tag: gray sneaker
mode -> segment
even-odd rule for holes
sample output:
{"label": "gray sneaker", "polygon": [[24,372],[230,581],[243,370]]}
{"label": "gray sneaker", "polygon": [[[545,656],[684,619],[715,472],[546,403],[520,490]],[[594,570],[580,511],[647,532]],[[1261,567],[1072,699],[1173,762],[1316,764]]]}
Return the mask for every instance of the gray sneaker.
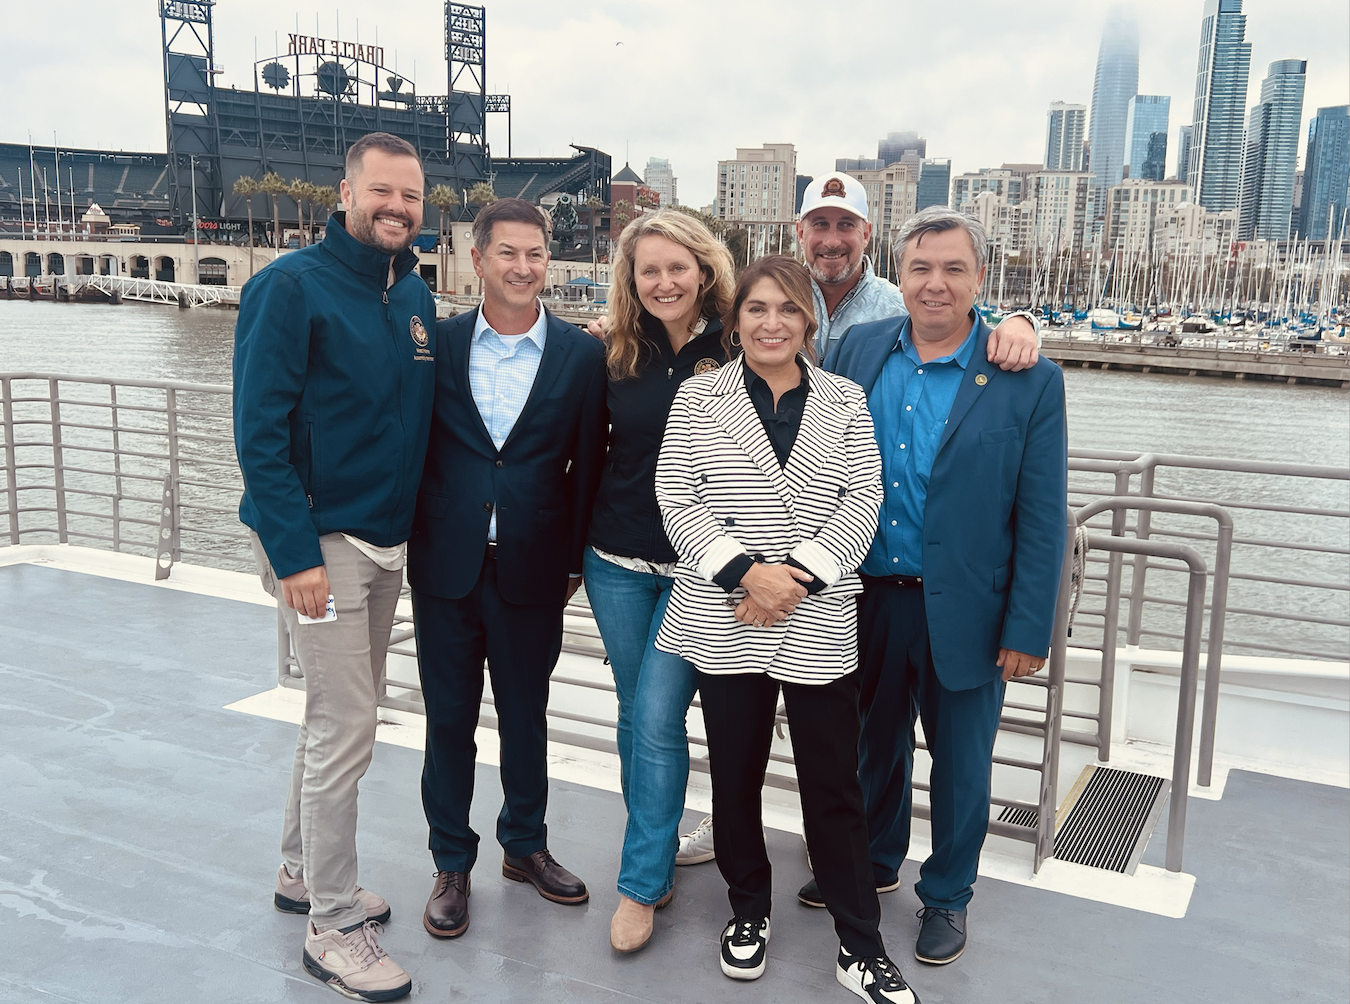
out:
{"label": "gray sneaker", "polygon": [[380,925],[370,921],[345,931],[333,929],[318,933],[312,920],[307,922],[307,933],[303,955],[303,964],[309,973],[344,996],[354,1000],[381,1002],[397,1000],[410,994],[412,983],[406,971],[389,957],[379,945],[376,935],[382,932]]}
{"label": "gray sneaker", "polygon": [[[278,869],[276,890],[274,894],[274,905],[278,911],[304,915],[310,912],[310,901],[308,891],[302,880],[291,877],[284,863]],[[356,901],[365,909],[367,920],[384,923],[390,918],[391,912],[389,904],[381,897],[359,886],[356,889]]]}
{"label": "gray sneaker", "polygon": [[674,864],[682,866],[699,864],[715,859],[713,828],[713,817],[709,815],[704,817],[695,829],[687,834],[681,835]]}

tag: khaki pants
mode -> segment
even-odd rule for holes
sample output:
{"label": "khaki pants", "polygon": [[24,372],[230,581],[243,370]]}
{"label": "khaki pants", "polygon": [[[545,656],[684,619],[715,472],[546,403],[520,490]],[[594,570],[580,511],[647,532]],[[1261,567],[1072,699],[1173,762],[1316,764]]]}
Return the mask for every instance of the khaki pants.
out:
{"label": "khaki pants", "polygon": [[305,712],[298,736],[282,838],[282,857],[289,873],[304,880],[311,902],[310,916],[319,930],[351,926],[367,919],[355,896],[357,881],[356,833],[358,785],[371,760],[377,720],[377,701],[384,678],[386,655],[403,576],[401,571],[384,571],[338,533],[319,538],[338,619],[331,623],[299,624],[297,612],[284,603],[282,590],[256,534],[249,534],[264,587],[278,600],[306,686]]}

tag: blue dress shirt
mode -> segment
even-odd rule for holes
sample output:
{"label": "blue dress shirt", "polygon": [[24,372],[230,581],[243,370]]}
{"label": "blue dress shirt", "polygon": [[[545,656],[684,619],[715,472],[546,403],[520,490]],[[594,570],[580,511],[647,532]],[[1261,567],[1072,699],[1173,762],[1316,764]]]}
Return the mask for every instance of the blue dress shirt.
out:
{"label": "blue dress shirt", "polygon": [[[535,324],[523,335],[501,336],[486,322],[480,306],[469,350],[468,373],[472,395],[487,432],[498,450],[502,448],[526,404],[539,368],[546,340],[547,317],[541,304]],[[496,503],[490,519],[488,541],[496,541]]]}
{"label": "blue dress shirt", "polygon": [[880,512],[878,532],[860,571],[868,576],[922,575],[922,531],[929,478],[948,417],[976,344],[977,316],[965,341],[951,354],[922,363],[913,343],[910,319],[904,320],[899,337],[867,398],[883,463],[885,495]]}

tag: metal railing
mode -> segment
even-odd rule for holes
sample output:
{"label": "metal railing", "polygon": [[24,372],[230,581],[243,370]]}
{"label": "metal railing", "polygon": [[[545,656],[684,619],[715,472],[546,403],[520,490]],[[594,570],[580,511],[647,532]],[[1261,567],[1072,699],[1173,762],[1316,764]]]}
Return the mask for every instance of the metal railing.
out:
{"label": "metal railing", "polygon": [[[1055,639],[1047,674],[1017,681],[1005,701],[1000,737],[1023,745],[1039,738],[1039,756],[996,750],[995,766],[1036,775],[1034,800],[995,789],[992,801],[1002,817],[990,821],[990,832],[1034,843],[1036,865],[1052,853],[1061,740],[1095,747],[1102,761],[1110,756],[1114,675],[1119,642],[1181,647],[1181,681],[1168,862],[1179,866],[1192,726],[1204,625],[1206,580],[1213,578],[1199,781],[1208,784],[1223,654],[1250,652],[1343,660],[1350,620],[1339,611],[1350,598],[1344,530],[1349,513],[1330,498],[1281,503],[1264,483],[1244,496],[1240,485],[1158,486],[1157,473],[1164,469],[1288,483],[1298,478],[1333,487],[1350,479],[1345,469],[1149,454],[1073,450],[1068,527],[1084,522],[1093,531],[1082,596],[1102,606],[1077,609],[1074,638],[1068,639],[1070,549],[1066,554]],[[236,511],[242,484],[234,457],[229,387],[164,381],[124,381],[40,373],[0,373],[5,509],[9,543],[73,543],[154,557],[160,579],[179,561],[253,572],[253,559]],[[550,739],[575,746],[617,753],[613,718],[586,713],[556,699],[550,703]],[[583,593],[566,609],[564,651],[603,659],[604,649]],[[1271,638],[1257,629],[1233,631],[1233,617],[1251,624],[1293,625],[1316,634],[1317,650]],[[554,675],[555,692],[614,694],[612,679],[561,670]],[[415,679],[390,679],[381,702],[383,706],[421,712],[421,691]],[[1273,575],[1259,563],[1260,555],[1297,554],[1313,575]],[[303,686],[283,629],[279,628],[278,679],[283,686]],[[1069,648],[1101,651],[1101,673],[1068,676]],[[415,658],[411,618],[400,615],[390,639],[390,654]],[[795,791],[791,755],[774,751],[768,784]],[[1331,533],[1270,529],[1264,523],[1305,519],[1339,528]],[[692,769],[707,772],[706,742],[691,733]],[[1228,595],[1230,582],[1265,591],[1239,605]],[[1084,619],[1097,623],[1098,641],[1083,638]],[[489,695],[480,722],[496,726]],[[1186,576],[1180,593],[1167,582],[1178,570]],[[1261,524],[1250,532],[1235,511]],[[1278,590],[1294,590],[1300,599],[1287,603]],[[1095,700],[1069,700],[1087,691]]]}

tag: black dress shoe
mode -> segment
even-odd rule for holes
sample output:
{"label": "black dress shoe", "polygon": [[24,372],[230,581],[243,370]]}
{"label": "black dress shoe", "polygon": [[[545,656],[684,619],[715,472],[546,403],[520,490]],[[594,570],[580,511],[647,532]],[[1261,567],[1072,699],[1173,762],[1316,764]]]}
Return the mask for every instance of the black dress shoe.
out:
{"label": "black dress shoe", "polygon": [[[798,900],[802,905],[815,908],[825,908],[826,904],[815,879],[813,878],[802,886],[797,895]],[[898,878],[877,886],[876,891],[879,895],[893,891],[898,888],[899,882]]]}
{"label": "black dress shoe", "polygon": [[423,916],[424,927],[431,935],[441,938],[453,938],[462,935],[469,925],[469,915],[467,901],[470,891],[470,876],[464,872],[439,871],[434,874],[435,882]]}
{"label": "black dress shoe", "polygon": [[523,858],[504,857],[502,871],[504,876],[512,880],[532,883],[541,896],[551,901],[564,904],[578,904],[588,901],[589,894],[584,882],[556,862],[546,848]]}
{"label": "black dress shoe", "polygon": [[967,911],[928,907],[924,907],[917,912],[921,925],[915,948],[915,958],[922,962],[935,965],[943,965],[952,962],[962,954],[966,946]]}

